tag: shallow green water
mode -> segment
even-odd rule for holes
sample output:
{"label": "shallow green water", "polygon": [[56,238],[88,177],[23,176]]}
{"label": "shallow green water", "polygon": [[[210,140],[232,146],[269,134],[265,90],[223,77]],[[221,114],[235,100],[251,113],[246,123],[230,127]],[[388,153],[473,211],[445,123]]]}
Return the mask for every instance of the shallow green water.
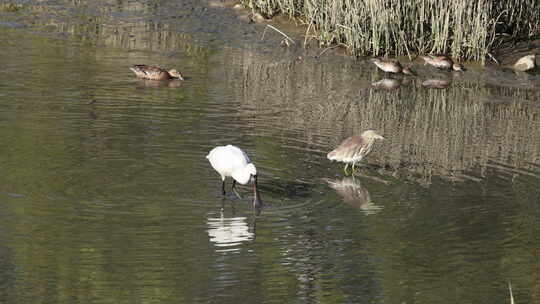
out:
{"label": "shallow green water", "polygon": [[[498,67],[471,68],[464,75],[438,72],[417,64],[418,78],[398,79],[399,88],[390,91],[373,88],[370,84],[386,77],[365,60],[355,61],[330,52],[316,59],[321,50],[277,47],[282,37],[270,31],[260,40],[265,26],[244,23],[234,11],[193,1],[22,1],[0,7],[0,139],[0,303],[509,303],[508,281],[512,286],[516,303],[540,303],[540,224],[540,74],[516,74]],[[243,200],[231,195],[222,199],[220,179],[204,157],[213,146],[231,143],[245,148],[257,166],[264,207],[258,217],[252,213],[250,187],[239,187]],[[342,177],[342,165],[328,162],[325,154],[344,138],[368,128],[378,129],[387,139],[374,150],[357,178]],[[127,67],[141,63],[179,68],[188,78],[184,83],[137,81]],[[430,89],[421,85],[428,78],[448,81],[446,89]]]}

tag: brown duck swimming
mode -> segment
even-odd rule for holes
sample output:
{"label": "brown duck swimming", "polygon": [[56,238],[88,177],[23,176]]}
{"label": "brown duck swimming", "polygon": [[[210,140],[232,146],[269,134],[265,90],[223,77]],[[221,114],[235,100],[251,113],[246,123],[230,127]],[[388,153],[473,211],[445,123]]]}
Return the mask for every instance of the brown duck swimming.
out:
{"label": "brown duck swimming", "polygon": [[408,67],[403,67],[398,60],[394,59],[393,59],[374,58],[370,60],[380,69],[385,72],[390,73],[401,73],[409,75],[414,75],[410,68]]}
{"label": "brown duck swimming", "polygon": [[445,69],[449,70],[451,69],[455,71],[464,71],[464,69],[462,65],[458,63],[456,63],[449,57],[445,55],[430,55],[432,54],[424,56],[420,56],[424,61],[425,63],[440,69]]}
{"label": "brown duck swimming", "polygon": [[159,67],[155,66],[141,65],[133,65],[130,69],[135,73],[137,77],[144,79],[157,80],[162,80],[175,79],[184,80],[180,72],[174,69],[168,70],[168,71]]}

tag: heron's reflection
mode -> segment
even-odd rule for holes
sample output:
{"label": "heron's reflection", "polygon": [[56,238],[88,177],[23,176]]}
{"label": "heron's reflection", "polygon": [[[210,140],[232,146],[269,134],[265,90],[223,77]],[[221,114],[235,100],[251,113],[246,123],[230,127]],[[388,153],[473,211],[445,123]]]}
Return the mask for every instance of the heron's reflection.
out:
{"label": "heron's reflection", "polygon": [[352,177],[346,177],[340,180],[338,179],[333,180],[329,179],[325,179],[328,185],[338,193],[342,198],[343,202],[353,207],[362,210],[366,214],[374,214],[378,212],[382,208],[374,204],[371,199],[370,195],[368,191],[365,187],[361,185],[360,181]]}

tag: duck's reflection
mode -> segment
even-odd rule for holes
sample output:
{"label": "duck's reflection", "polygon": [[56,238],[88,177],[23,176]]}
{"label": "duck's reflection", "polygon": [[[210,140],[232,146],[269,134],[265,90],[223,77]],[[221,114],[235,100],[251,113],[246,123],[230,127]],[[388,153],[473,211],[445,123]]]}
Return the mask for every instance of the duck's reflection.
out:
{"label": "duck's reflection", "polygon": [[403,81],[399,79],[385,78],[375,82],[371,83],[372,88],[387,90],[394,90],[400,87],[402,82]]}
{"label": "duck's reflection", "polygon": [[374,214],[383,208],[376,205],[372,202],[370,195],[368,191],[365,187],[361,185],[360,181],[352,177],[346,177],[340,180],[338,179],[333,180],[329,179],[325,179],[326,183],[339,194],[342,198],[343,202],[355,208],[358,208],[366,214]]}
{"label": "duck's reflection", "polygon": [[167,88],[165,87],[174,88],[178,88],[182,86],[183,82],[184,81],[178,80],[155,80],[139,79],[137,82],[137,86],[141,88]]}
{"label": "duck's reflection", "polygon": [[450,83],[450,81],[445,79],[426,79],[426,80],[422,82],[422,86],[427,88],[438,89],[444,89],[448,87]]}

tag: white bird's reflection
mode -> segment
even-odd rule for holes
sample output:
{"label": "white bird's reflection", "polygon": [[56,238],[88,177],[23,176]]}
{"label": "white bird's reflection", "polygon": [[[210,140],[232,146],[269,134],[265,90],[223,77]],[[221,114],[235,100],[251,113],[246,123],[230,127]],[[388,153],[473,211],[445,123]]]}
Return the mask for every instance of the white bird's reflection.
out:
{"label": "white bird's reflection", "polygon": [[236,246],[244,242],[254,240],[255,236],[254,232],[250,231],[247,217],[224,217],[222,213],[220,218],[207,217],[208,230],[207,231],[211,242],[215,244],[218,247],[229,247]]}
{"label": "white bird's reflection", "polygon": [[375,205],[372,201],[369,193],[367,189],[361,185],[360,181],[355,179],[354,177],[346,177],[340,180],[336,179],[335,180],[325,179],[328,185],[338,193],[342,198],[343,202],[353,207],[361,210],[368,215],[377,213],[382,207]]}

